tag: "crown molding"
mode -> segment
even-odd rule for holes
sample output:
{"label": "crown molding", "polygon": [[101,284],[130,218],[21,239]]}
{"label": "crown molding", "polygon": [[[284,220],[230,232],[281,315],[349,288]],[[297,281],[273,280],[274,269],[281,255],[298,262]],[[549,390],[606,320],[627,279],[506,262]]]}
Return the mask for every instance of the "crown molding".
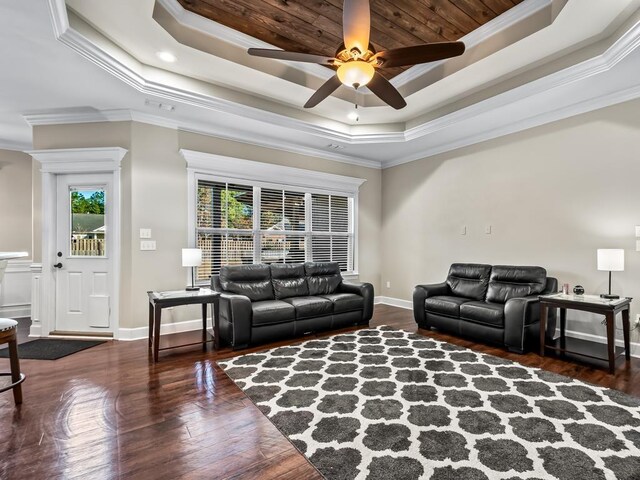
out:
{"label": "crown molding", "polygon": [[172,119],[139,111],[123,109],[116,110],[88,111],[71,112],[67,111],[58,112],[30,113],[22,116],[30,126],[39,126],[90,123],[130,121],[204,135],[277,150],[334,161],[342,163],[377,169],[381,169],[381,162],[363,158],[295,144],[291,142],[283,142],[271,137],[230,128],[195,122]]}
{"label": "crown molding", "polygon": [[184,149],[180,149],[180,153],[187,163],[188,170],[198,173],[213,174],[225,177],[271,183],[281,183],[292,186],[321,189],[329,188],[334,191],[356,194],[361,186],[366,180],[361,178],[339,175],[323,172],[261,162]]}
{"label": "crown molding", "polygon": [[119,147],[99,147],[93,148],[54,149],[26,151],[32,158],[41,163],[41,172],[45,173],[90,172],[102,172],[115,171],[120,169],[121,161],[129,150]]}
{"label": "crown molding", "polygon": [[[638,98],[640,97],[640,85],[633,85],[636,81],[631,77],[627,78],[632,85],[596,94],[587,99],[581,99],[577,96],[581,90],[581,83],[597,81],[597,76],[609,72],[640,47],[640,21],[617,40],[612,46],[601,55],[547,76],[405,131],[405,136],[408,141],[428,136],[434,136],[446,129],[455,128],[460,129],[461,134],[453,141],[440,143],[436,142],[423,151],[381,163],[384,168],[388,168],[486,141],[577,115]],[[556,92],[562,89],[571,89],[559,98]]]}
{"label": "crown molding", "polygon": [[[344,125],[344,132],[325,126],[313,125],[297,119],[202,94],[147,80],[130,68],[117,60],[70,27],[64,0],[49,0],[54,29],[59,40],[111,74],[143,93],[253,120],[281,128],[288,138],[295,138],[298,131],[325,139],[329,143],[337,142],[348,145],[363,145],[395,142],[407,145],[407,150],[398,149],[398,157],[381,163],[385,168],[427,157],[526,129],[638,97],[634,75],[620,75],[609,85],[602,79],[628,57],[638,50],[640,43],[640,24],[634,25],[601,55],[436,119],[400,132],[357,133],[367,128]],[[139,121],[164,125],[256,145],[375,168],[379,168],[380,162],[297,145],[248,130],[238,131],[216,125],[207,125],[157,119],[153,120],[146,114],[138,114]],[[421,139],[429,145],[418,152],[406,153],[412,142]],[[117,121],[127,115],[115,114],[111,117],[104,115],[99,121]],[[44,116],[26,115],[31,122],[45,121]],[[444,138],[441,133],[455,131],[455,140]],[[542,0],[527,0],[523,5],[541,5]],[[563,96],[558,98],[558,92],[563,89]],[[591,98],[585,98],[585,92],[589,92]],[[136,114],[129,114],[131,120]]]}
{"label": "crown molding", "polygon": [[[543,9],[551,6],[554,0],[531,0],[521,3],[513,7],[459,39],[465,44],[465,49],[468,50],[480,44],[481,41],[499,34],[506,29],[537,13]],[[439,67],[452,59],[446,59],[439,61],[416,65],[406,70],[395,77],[390,81],[397,89],[408,83]],[[175,1],[177,4],[177,0],[165,0],[168,1]]]}
{"label": "crown molding", "polygon": [[[277,48],[270,44],[223,25],[217,22],[205,18],[186,9],[176,0],[156,0],[156,2],[170,14],[177,23],[184,27],[197,30],[233,45],[246,49],[251,48]],[[326,80],[333,76],[333,73],[320,65],[293,62],[287,64],[290,68],[316,76]]]}
{"label": "crown molding", "polygon": [[[332,121],[336,126],[340,125],[344,127],[344,131],[333,128],[313,124],[284,115],[237,103],[221,98],[193,91],[188,91],[165,83],[161,83],[148,79],[111,55],[70,26],[64,0],[47,0],[49,1],[56,38],[88,60],[143,94],[154,96],[244,118],[248,118],[326,138],[335,141],[351,143],[352,134],[350,125]],[[180,76],[171,72],[162,70],[164,74],[170,78]],[[142,67],[140,63],[123,50],[125,54],[129,56],[133,64]],[[143,66],[147,69],[156,69],[155,67]]]}
{"label": "crown molding", "polygon": [[10,151],[23,152],[32,148],[31,144],[15,142],[10,141],[6,140],[0,139],[0,150]]}
{"label": "crown molding", "polygon": [[475,134],[466,135],[452,142],[444,143],[419,153],[411,155],[387,162],[383,162],[382,167],[384,169],[419,160],[436,155],[502,137],[564,119],[635,99],[640,98],[640,85],[631,88],[597,97],[533,117],[511,123],[507,123],[499,128],[490,128]]}

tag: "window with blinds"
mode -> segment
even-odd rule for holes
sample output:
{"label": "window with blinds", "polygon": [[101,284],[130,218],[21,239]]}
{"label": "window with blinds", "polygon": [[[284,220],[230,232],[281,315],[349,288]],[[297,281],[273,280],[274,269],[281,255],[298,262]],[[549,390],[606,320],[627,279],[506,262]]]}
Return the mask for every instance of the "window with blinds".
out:
{"label": "window with blinds", "polygon": [[353,223],[354,198],[340,195],[313,193],[284,188],[280,189],[265,186],[198,179],[196,206],[196,244],[203,252],[203,263],[197,270],[197,278],[203,282],[219,272],[221,266],[260,263],[299,263],[307,261],[334,261],[339,263],[342,271],[347,272],[353,271],[354,228]]}

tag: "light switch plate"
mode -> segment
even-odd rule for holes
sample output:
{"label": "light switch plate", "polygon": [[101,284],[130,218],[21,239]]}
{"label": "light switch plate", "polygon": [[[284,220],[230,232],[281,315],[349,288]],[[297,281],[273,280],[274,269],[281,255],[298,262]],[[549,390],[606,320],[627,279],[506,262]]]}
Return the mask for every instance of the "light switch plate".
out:
{"label": "light switch plate", "polygon": [[140,241],[140,250],[143,251],[155,251],[156,249],[156,241],[152,240],[144,240]]}
{"label": "light switch plate", "polygon": [[151,229],[147,228],[140,228],[139,234],[139,238],[144,239],[149,239],[152,237],[152,233]]}

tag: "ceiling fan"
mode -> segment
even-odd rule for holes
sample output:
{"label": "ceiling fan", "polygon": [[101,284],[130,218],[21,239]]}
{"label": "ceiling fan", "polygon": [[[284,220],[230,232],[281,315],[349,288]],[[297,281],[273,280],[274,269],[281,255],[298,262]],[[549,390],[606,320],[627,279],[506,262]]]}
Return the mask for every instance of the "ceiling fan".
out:
{"label": "ceiling fan", "polygon": [[312,108],[329,96],[342,84],[351,86],[355,89],[366,85],[376,96],[395,109],[400,109],[406,106],[406,102],[398,91],[377,69],[425,63],[462,55],[465,50],[464,42],[442,42],[418,45],[376,52],[369,41],[370,33],[370,11],[369,0],[345,0],[343,10],[343,42],[339,47],[334,57],[270,49],[252,48],[248,49],[248,54],[255,56],[325,65],[336,69],[336,75],[331,78],[317,90],[303,107]]}

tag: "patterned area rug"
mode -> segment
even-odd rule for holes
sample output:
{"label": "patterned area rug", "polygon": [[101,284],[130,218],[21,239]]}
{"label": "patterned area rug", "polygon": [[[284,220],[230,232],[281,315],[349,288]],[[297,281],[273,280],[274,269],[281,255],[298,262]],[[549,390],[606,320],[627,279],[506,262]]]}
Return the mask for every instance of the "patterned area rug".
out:
{"label": "patterned area rug", "polygon": [[576,480],[640,479],[640,400],[617,391],[603,388],[415,334],[380,327],[241,356],[218,364],[327,479],[415,479],[450,480],[546,479]]}

